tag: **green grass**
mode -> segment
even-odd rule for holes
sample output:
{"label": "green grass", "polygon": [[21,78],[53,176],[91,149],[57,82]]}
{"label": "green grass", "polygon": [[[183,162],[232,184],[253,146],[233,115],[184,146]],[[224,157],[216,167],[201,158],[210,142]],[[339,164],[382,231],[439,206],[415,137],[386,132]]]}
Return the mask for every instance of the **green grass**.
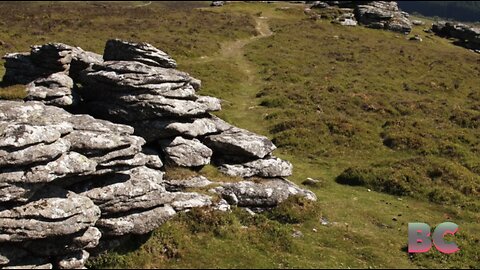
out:
{"label": "green grass", "polygon": [[[360,27],[349,28],[331,24],[329,20],[312,20],[304,14],[302,6],[284,3],[268,4],[232,3],[220,8],[192,9],[191,5],[152,4],[141,10],[130,3],[109,4],[108,10],[88,5],[57,4],[49,9],[46,3],[7,6],[0,17],[0,39],[12,46],[0,52],[28,50],[28,45],[54,41],[69,43],[100,53],[108,37],[130,38],[150,42],[178,59],[179,67],[203,81],[200,94],[216,96],[224,100],[223,109],[218,115],[233,124],[267,136],[280,148],[274,154],[294,163],[294,175],[289,179],[299,184],[308,177],[324,180],[321,186],[309,188],[318,196],[318,202],[311,204],[293,199],[274,211],[251,217],[239,208],[230,214],[212,213],[201,210],[181,214],[147,237],[130,239],[121,247],[89,261],[91,267],[215,268],[219,267],[276,268],[370,267],[405,268],[431,267],[446,268],[480,268],[479,184],[480,146],[480,56],[423,31],[427,26],[415,27],[411,35],[418,34],[425,40],[421,43],[409,41],[408,36]],[[455,222],[461,227],[455,239],[462,251],[452,255],[444,255],[432,249],[428,254],[410,256],[406,251],[408,222],[425,222],[433,227],[445,221]],[[258,22],[267,23],[273,32],[273,36],[250,39]],[[216,181],[227,180],[214,167],[208,166],[198,172]],[[47,31],[41,35],[32,35],[36,28],[42,29],[61,17],[69,24],[59,21],[53,26],[57,31]],[[187,176],[193,173],[180,169],[170,169],[166,178]],[[292,238],[293,231],[301,231],[304,237]],[[153,15],[139,20],[141,14]]]}

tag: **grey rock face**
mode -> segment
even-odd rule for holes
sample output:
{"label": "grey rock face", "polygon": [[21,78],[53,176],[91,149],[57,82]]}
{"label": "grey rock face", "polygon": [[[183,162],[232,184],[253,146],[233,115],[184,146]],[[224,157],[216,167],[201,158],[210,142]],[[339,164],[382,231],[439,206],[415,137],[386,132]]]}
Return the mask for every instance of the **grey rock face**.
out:
{"label": "grey rock face", "polygon": [[95,114],[110,119],[125,122],[132,122],[163,117],[194,117],[213,111],[221,110],[221,103],[217,98],[196,96],[194,86],[190,83],[195,80],[186,73],[172,69],[150,66],[138,62],[116,61],[108,61],[101,65],[96,65],[81,74],[80,79],[84,87],[80,92],[81,96],[89,102],[85,105]]}
{"label": "grey rock face", "polygon": [[30,53],[9,53],[2,57],[5,61],[5,66],[6,70],[3,79],[3,81],[11,83],[17,83],[26,84],[48,73],[46,70],[40,69],[33,64],[30,57]]}
{"label": "grey rock face", "polygon": [[408,18],[408,14],[400,11],[396,2],[380,1],[371,1],[366,3],[358,4],[355,9],[357,19],[360,23],[372,28],[382,28],[393,31],[403,33],[409,33],[412,28],[412,24]]}
{"label": "grey rock face", "polygon": [[440,36],[453,38],[458,39],[461,43],[460,45],[470,49],[476,50],[480,50],[480,28],[478,28],[459,23],[447,22],[442,21],[433,24],[431,30],[436,34]]}
{"label": "grey rock face", "polygon": [[72,53],[73,47],[65,44],[59,43],[50,43],[43,45],[35,45],[31,47],[31,57],[32,61],[38,66],[45,69],[50,70],[54,72],[60,72],[69,71],[70,63],[72,59]]}
{"label": "grey rock face", "polygon": [[167,205],[168,206],[159,207],[146,211],[116,218],[105,218],[98,221],[96,225],[106,236],[116,236],[130,234],[144,234],[149,232],[158,227],[169,219],[174,216],[176,212],[172,207]]}
{"label": "grey rock face", "polygon": [[211,149],[204,145],[197,139],[188,140],[181,137],[177,137],[171,141],[163,141],[162,144],[167,159],[179,166],[186,167],[194,167],[203,166],[210,163],[210,159],[213,153]]}
{"label": "grey rock face", "polygon": [[225,1],[212,1],[211,6],[216,7],[223,6],[225,3]]}
{"label": "grey rock face", "polygon": [[135,134],[144,138],[149,142],[179,136],[186,138],[191,138],[220,133],[233,127],[216,116],[211,116],[205,118],[181,119],[150,120],[135,122],[131,124],[135,129]]}
{"label": "grey rock face", "polygon": [[0,150],[0,167],[23,166],[31,164],[43,162],[47,162],[58,157],[63,153],[69,150],[70,146],[69,140],[60,139],[50,144],[42,143],[30,146],[21,150],[10,152],[11,151]]}
{"label": "grey rock face", "polygon": [[83,268],[85,263],[88,259],[90,255],[87,251],[83,250],[70,254],[66,255],[65,255],[59,258],[58,264],[58,268],[61,269],[78,269]]}
{"label": "grey rock face", "polygon": [[222,186],[212,189],[212,191],[219,194],[228,202],[233,205],[237,205],[243,207],[273,207],[284,201],[289,197],[295,195],[304,197],[310,200],[316,201],[316,197],[314,193],[301,189],[291,182],[284,179],[275,178],[275,179],[264,180],[257,182],[245,181],[234,183],[224,183]]}
{"label": "grey rock face", "polygon": [[107,41],[104,53],[104,60],[107,61],[113,60],[132,61],[137,61],[149,65],[153,66],[157,66],[167,68],[176,68],[176,62],[169,55],[162,51],[147,43],[135,43],[124,41],[117,39],[113,39]]}
{"label": "grey rock face", "polygon": [[[370,28],[383,29],[407,34],[411,32],[412,24],[408,18],[409,14],[399,10],[398,5],[395,1],[324,1],[314,1],[311,8],[336,8],[341,14],[332,22],[348,26],[353,26],[357,24],[357,22]],[[355,13],[355,17],[351,16],[351,8],[354,8]]]}
{"label": "grey rock face", "polygon": [[3,57],[5,61],[6,72],[3,79],[5,82],[27,84],[39,78],[45,78],[54,73],[61,73],[68,74],[73,78],[77,78],[79,72],[90,66],[90,64],[103,62],[102,57],[97,54],[90,52],[86,52],[79,48],[60,43],[50,43],[48,44],[31,46],[31,52],[8,54]]}
{"label": "grey rock face", "polygon": [[101,209],[103,214],[110,214],[122,212],[126,212],[131,210],[146,209],[169,203],[173,200],[174,196],[167,193],[162,183],[163,173],[155,170],[144,167],[138,167],[127,171],[121,172],[108,176],[102,176],[102,179],[95,179],[92,184],[98,181],[104,182],[101,187],[91,188],[87,183],[84,188],[88,190],[79,194],[89,198]]}
{"label": "grey rock face", "polygon": [[263,136],[255,134],[246,130],[237,128],[233,128],[217,135],[211,135],[206,137],[204,143],[216,153],[229,156],[237,156],[249,158],[263,158],[271,153],[276,147],[269,139]]}
{"label": "grey rock face", "polygon": [[71,192],[52,189],[47,189],[43,191],[51,197],[37,200],[26,204],[22,206],[15,207],[9,210],[0,211],[0,218],[2,221],[0,224],[0,242],[17,242],[25,240],[36,239],[72,234],[87,228],[93,226],[100,216],[100,209],[89,199]]}
{"label": "grey rock face", "polygon": [[59,72],[60,73],[54,73],[49,76],[45,78],[38,79],[27,85],[27,94],[26,100],[34,100],[43,101],[45,104],[50,105],[58,106],[62,107],[74,104],[72,92],[73,85],[73,81],[70,77],[63,73]]}
{"label": "grey rock face", "polygon": [[77,80],[80,73],[81,72],[86,69],[90,67],[94,64],[102,64],[103,62],[103,56],[99,54],[87,51],[84,51],[83,49],[76,47],[78,48],[74,48],[71,63],[70,62],[69,76],[74,79]]}
{"label": "grey rock face", "polygon": [[169,180],[165,180],[167,190],[180,190],[188,188],[201,188],[206,187],[214,183],[210,181],[210,180],[203,176],[194,176],[187,179]]}
{"label": "grey rock face", "polygon": [[273,158],[259,159],[254,161],[248,162],[241,164],[224,164],[219,167],[221,172],[231,176],[248,177],[257,176],[270,178],[273,177],[286,177],[291,175],[293,167],[291,163],[287,161],[282,160],[278,158],[272,157]]}
{"label": "grey rock face", "polygon": [[82,155],[75,152],[69,152],[62,155],[58,158],[44,165],[38,165],[26,170],[19,168],[16,170],[4,170],[0,172],[0,176],[5,183],[47,183],[62,178],[74,175],[80,176],[89,174],[94,172],[97,165],[95,161],[89,159]]}

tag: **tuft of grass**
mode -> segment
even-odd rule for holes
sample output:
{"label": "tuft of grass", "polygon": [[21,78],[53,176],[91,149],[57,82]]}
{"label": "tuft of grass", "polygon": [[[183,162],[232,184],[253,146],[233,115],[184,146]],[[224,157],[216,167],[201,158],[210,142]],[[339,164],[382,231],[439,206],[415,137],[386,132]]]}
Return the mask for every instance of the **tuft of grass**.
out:
{"label": "tuft of grass", "polygon": [[26,92],[25,85],[19,85],[1,86],[0,84],[0,99],[17,100],[22,99],[26,97]]}

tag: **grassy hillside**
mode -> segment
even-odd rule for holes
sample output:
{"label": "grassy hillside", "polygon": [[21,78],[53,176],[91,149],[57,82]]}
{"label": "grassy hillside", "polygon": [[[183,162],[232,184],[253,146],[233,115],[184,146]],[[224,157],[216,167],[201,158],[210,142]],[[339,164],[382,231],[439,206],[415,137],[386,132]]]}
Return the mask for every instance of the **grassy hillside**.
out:
{"label": "grassy hillside", "polygon": [[[197,210],[178,216],[148,236],[126,239],[122,246],[91,261],[91,267],[215,268],[219,267],[278,268],[373,267],[401,268],[436,267],[480,268],[480,250],[480,56],[422,31],[422,27],[415,28],[412,34],[419,34],[425,41],[418,43],[396,33],[357,27],[343,27],[305,16],[302,5],[284,4],[236,3],[217,8],[193,9],[201,4],[176,5],[159,3],[138,7],[139,3],[101,4],[109,7],[104,9],[90,3],[63,4],[31,3],[19,5],[2,4],[0,20],[0,39],[9,47],[0,47],[0,52],[27,50],[30,44],[59,41],[80,46],[85,49],[101,52],[106,38],[117,37],[150,42],[169,53],[178,60],[180,68],[203,80],[202,95],[213,95],[224,99],[223,110],[217,114],[231,123],[268,136],[280,147],[275,154],[294,163],[294,174],[290,179],[299,184],[308,177],[320,179],[320,185],[310,188],[318,195],[318,203],[292,199],[277,210],[252,217],[239,208],[229,214],[213,213]],[[433,250],[426,254],[412,255],[407,254],[407,223],[424,222],[433,226],[446,221],[456,222],[461,228],[454,239],[462,250],[454,255],[445,255]],[[217,179],[223,177],[209,165],[200,173]],[[18,87],[0,91],[21,95]],[[38,36],[33,35],[37,28],[45,32]]]}

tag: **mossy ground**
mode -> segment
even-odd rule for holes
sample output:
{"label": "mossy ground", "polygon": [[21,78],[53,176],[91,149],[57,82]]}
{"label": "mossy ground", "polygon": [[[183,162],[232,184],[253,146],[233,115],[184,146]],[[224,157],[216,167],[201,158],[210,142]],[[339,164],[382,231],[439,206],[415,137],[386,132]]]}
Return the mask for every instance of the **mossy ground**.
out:
{"label": "mossy ground", "polygon": [[[200,94],[216,96],[224,100],[223,109],[218,115],[233,124],[269,136],[279,147],[275,154],[294,163],[294,174],[290,179],[299,184],[308,177],[323,179],[323,185],[312,189],[318,197],[318,202],[311,204],[293,199],[276,211],[251,217],[238,208],[230,214],[210,213],[200,210],[182,214],[169,222],[146,238],[134,238],[131,243],[91,261],[93,267],[218,268],[222,267],[273,268],[373,267],[401,268],[440,267],[480,268],[479,196],[480,174],[480,56],[441,38],[422,32],[428,25],[415,28],[411,35],[419,34],[424,42],[409,41],[406,35],[358,27],[350,28],[332,24],[327,20],[313,20],[304,14],[302,6],[289,4],[233,3],[220,8],[192,9],[209,3],[181,4],[155,3],[142,7],[134,7],[140,3],[58,3],[53,5],[49,3],[2,4],[0,26],[1,53],[28,50],[28,45],[56,41],[72,44],[101,53],[106,39],[116,37],[150,42],[178,59],[179,67],[202,80],[203,84]],[[461,228],[454,239],[462,250],[454,255],[444,255],[433,249],[428,253],[414,256],[406,252],[408,222],[425,222],[433,227],[444,221],[456,222]],[[212,167],[206,167],[200,173],[219,180],[222,176]],[[274,33],[251,39],[266,23]],[[186,174],[180,170],[170,172],[170,177]],[[292,238],[293,231],[301,231],[304,237]]]}

